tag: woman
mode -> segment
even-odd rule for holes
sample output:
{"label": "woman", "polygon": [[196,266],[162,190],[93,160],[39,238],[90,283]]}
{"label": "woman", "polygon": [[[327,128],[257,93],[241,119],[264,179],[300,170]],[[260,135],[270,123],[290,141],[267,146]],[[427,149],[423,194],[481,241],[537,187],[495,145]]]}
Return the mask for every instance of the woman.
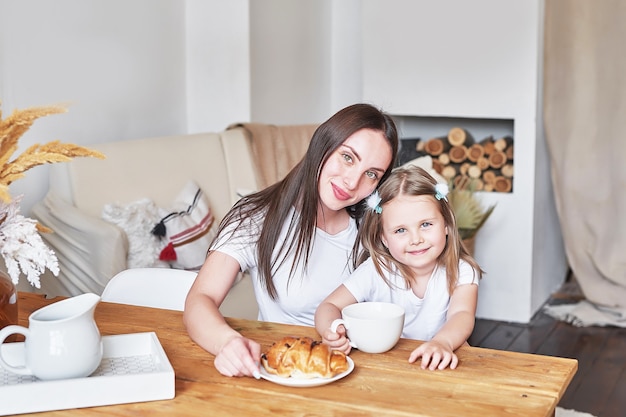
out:
{"label": "woman", "polygon": [[259,320],[313,326],[315,310],[320,302],[348,277],[356,250],[357,222],[364,210],[363,202],[389,174],[395,163],[398,145],[397,130],[390,116],[367,104],[355,104],[341,110],[317,128],[302,160],[279,182],[240,200],[223,219],[208,256],[186,300],[184,319],[190,338],[216,356],[214,363],[217,370],[225,376],[258,376],[261,346],[256,342],[245,338],[226,323],[219,308],[240,271],[249,270],[259,308]]}

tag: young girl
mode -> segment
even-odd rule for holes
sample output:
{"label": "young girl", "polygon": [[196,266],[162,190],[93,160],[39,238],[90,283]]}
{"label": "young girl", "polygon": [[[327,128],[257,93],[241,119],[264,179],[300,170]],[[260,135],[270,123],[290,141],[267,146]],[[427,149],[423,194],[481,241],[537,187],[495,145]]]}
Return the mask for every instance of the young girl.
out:
{"label": "young girl", "polygon": [[281,181],[243,199],[233,207],[220,224],[216,240],[187,297],[183,319],[190,337],[206,350],[216,355],[214,363],[217,370],[225,376],[258,376],[261,344],[244,337],[228,325],[218,310],[240,271],[249,270],[258,304],[260,320],[313,326],[315,309],[322,300],[350,275],[357,234],[357,222],[365,208],[363,201],[389,174],[395,162],[398,146],[396,126],[390,116],[367,104],[355,104],[339,111],[317,129],[302,160]]}
{"label": "young girl", "polygon": [[405,321],[402,337],[427,341],[411,353],[408,361],[412,363],[421,357],[421,367],[432,369],[456,368],[459,359],[453,352],[467,341],[474,327],[479,280],[484,272],[467,251],[460,240],[452,207],[447,199],[448,187],[444,184],[438,184],[422,167],[396,168],[389,178],[368,200],[369,210],[365,215],[359,234],[363,249],[358,261],[359,266],[352,275],[320,304],[315,314],[315,326],[325,343],[347,354],[351,349],[343,324],[333,333],[330,329],[331,322],[340,317],[342,308],[353,303],[367,301],[384,301],[401,305],[405,310]]}

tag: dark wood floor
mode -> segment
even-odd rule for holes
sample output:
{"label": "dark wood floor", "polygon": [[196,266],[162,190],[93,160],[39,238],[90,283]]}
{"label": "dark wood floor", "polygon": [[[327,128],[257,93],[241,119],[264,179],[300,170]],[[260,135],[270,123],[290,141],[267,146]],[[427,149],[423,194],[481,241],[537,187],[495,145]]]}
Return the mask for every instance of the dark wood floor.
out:
{"label": "dark wood floor", "polygon": [[[598,417],[626,417],[626,329],[613,327],[576,327],[557,320],[539,311],[528,324],[509,323],[478,319],[469,343],[473,346],[578,359],[578,371],[558,405],[563,408],[586,412]],[[555,293],[549,301],[550,304],[573,302],[583,298],[574,279],[570,277],[559,292]]]}

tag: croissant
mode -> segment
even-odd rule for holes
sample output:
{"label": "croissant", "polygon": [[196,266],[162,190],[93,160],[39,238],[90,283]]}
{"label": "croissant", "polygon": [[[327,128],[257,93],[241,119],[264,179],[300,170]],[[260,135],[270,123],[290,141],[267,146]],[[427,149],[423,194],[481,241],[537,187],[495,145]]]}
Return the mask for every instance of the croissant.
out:
{"label": "croissant", "polygon": [[262,354],[261,361],[267,372],[282,377],[307,378],[330,378],[348,370],[349,366],[346,355],[342,352],[333,349],[319,341],[315,341],[308,337],[286,337],[281,340],[272,344],[266,352]]}

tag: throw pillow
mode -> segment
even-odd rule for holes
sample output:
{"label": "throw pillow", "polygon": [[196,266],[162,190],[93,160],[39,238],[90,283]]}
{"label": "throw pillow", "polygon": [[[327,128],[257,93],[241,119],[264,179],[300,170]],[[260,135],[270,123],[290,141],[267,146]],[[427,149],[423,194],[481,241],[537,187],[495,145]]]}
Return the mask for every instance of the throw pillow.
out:
{"label": "throw pillow", "polygon": [[153,228],[153,234],[164,238],[165,246],[159,254],[159,259],[170,263],[171,267],[179,269],[198,270],[204,262],[211,242],[216,234],[216,226],[209,205],[208,200],[200,187],[193,181],[189,181],[171,206],[171,212],[162,218]]}
{"label": "throw pillow", "polygon": [[116,203],[106,204],[103,208],[102,215],[102,219],[119,227],[125,232],[129,246],[128,251],[127,264],[128,268],[155,267],[169,267],[168,263],[159,261],[159,255],[163,245],[158,238],[150,233],[155,223],[163,216],[164,212],[158,208],[152,200],[146,198],[124,205]]}

